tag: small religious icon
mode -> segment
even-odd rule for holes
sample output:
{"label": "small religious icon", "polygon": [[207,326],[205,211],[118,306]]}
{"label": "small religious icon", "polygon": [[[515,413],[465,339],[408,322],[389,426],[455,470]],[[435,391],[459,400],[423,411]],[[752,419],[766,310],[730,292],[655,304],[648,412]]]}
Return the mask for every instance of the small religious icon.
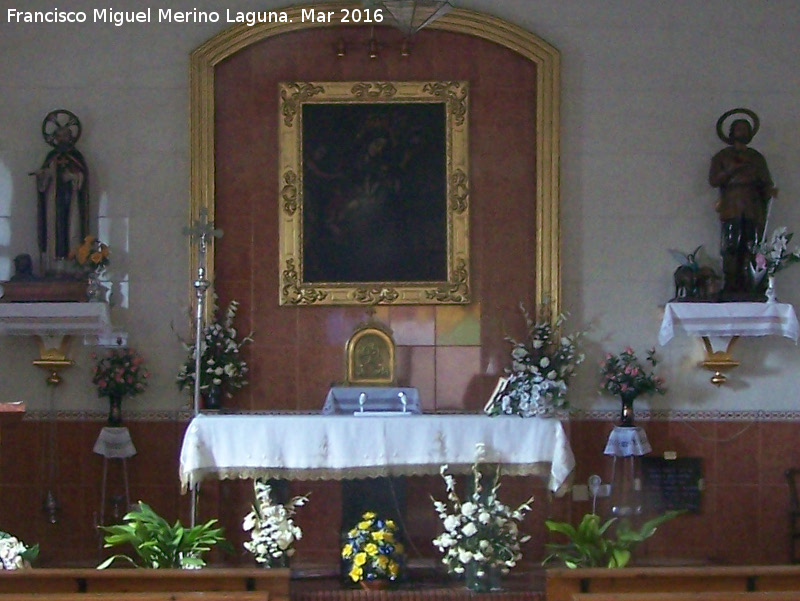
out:
{"label": "small religious icon", "polygon": [[88,167],[83,155],[74,147],[82,132],[80,121],[71,111],[61,109],[50,112],[42,122],[42,134],[46,143],[53,147],[39,169],[30,174],[36,177],[38,197],[38,245],[42,272],[48,277],[60,273],[59,265],[64,265],[71,249],[77,247],[89,233],[89,194]]}
{"label": "small religious icon", "polygon": [[36,279],[33,270],[33,261],[31,255],[27,254],[20,254],[14,257],[14,273],[10,280],[14,282],[24,282]]}

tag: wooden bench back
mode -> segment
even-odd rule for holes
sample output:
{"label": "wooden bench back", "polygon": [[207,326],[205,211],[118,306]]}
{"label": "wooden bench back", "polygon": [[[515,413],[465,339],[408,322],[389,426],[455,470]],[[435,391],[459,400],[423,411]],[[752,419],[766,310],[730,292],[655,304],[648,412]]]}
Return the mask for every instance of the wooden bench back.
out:
{"label": "wooden bench back", "polygon": [[800,601],[800,592],[794,591],[782,591],[726,592],[719,591],[715,592],[654,592],[576,593],[572,595],[572,601]]}
{"label": "wooden bench back", "polygon": [[0,601],[269,601],[268,591],[182,591],[180,592],[126,592],[70,593],[58,592],[36,593],[0,593]]}

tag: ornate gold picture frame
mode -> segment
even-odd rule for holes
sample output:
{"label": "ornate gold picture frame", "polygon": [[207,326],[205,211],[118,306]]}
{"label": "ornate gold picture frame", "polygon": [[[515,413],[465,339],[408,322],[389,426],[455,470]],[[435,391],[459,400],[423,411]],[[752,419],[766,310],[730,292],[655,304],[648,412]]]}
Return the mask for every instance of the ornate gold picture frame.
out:
{"label": "ornate gold picture frame", "polygon": [[279,161],[279,191],[280,305],[443,304],[468,304],[470,300],[469,230],[468,83],[463,81],[389,82],[289,82],[280,84]]}

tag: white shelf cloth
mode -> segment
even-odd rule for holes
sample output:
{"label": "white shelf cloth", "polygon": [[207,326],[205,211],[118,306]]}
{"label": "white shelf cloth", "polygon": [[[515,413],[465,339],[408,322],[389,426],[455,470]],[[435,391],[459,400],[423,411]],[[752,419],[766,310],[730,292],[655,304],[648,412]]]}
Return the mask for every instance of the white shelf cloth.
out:
{"label": "white shelf cloth", "polygon": [[93,452],[106,458],[123,459],[129,458],[136,455],[137,451],[134,445],[129,431],[127,427],[113,427],[107,426],[102,428],[93,448]]}
{"label": "white shelf cloth", "polygon": [[29,303],[0,303],[0,335],[38,335],[42,336],[91,335],[103,334],[110,331],[111,327],[108,303],[82,302],[31,302]]}
{"label": "white shelf cloth", "polygon": [[717,337],[778,335],[792,339],[796,344],[800,335],[800,327],[793,305],[784,303],[746,302],[706,303],[675,302],[667,303],[659,333],[659,344],[664,346],[672,339],[676,332],[684,332],[691,335]]}

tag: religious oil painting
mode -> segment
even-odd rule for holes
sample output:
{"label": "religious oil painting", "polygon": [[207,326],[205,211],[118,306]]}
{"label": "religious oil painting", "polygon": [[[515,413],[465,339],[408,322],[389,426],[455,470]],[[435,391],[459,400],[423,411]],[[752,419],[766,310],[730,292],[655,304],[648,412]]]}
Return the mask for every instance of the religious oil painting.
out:
{"label": "religious oil painting", "polygon": [[468,84],[462,81],[429,82],[292,82],[280,84],[279,147],[280,175],[279,189],[280,287],[279,296],[281,305],[448,304],[470,303],[468,144]]}

